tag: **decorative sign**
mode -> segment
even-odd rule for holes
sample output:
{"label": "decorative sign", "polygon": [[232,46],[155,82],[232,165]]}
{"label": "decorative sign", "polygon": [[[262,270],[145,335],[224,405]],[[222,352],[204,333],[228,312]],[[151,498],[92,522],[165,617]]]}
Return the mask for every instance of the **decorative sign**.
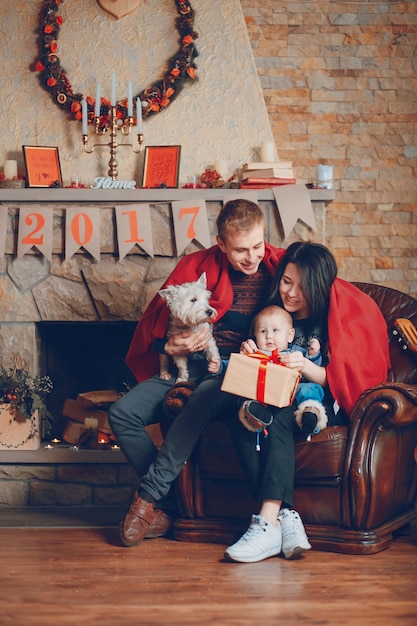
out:
{"label": "decorative sign", "polygon": [[197,241],[206,248],[210,247],[211,243],[207,215],[206,204],[204,200],[192,200],[190,201],[177,201],[171,203],[172,209],[177,255],[179,257],[189,243],[193,240]]}
{"label": "decorative sign", "polygon": [[25,254],[35,247],[50,261],[52,261],[53,223],[53,210],[49,207],[32,207],[27,205],[20,208],[19,215],[18,241],[17,258],[21,258]]}
{"label": "decorative sign", "polygon": [[98,261],[100,261],[100,209],[97,207],[91,207],[81,211],[79,207],[66,208],[65,241],[65,260],[71,258],[81,247],[88,252]]}
{"label": "decorative sign", "polygon": [[100,189],[98,188],[107,189],[136,189],[136,181],[133,180],[129,181],[124,181],[114,180],[109,177],[100,176],[94,179],[94,184],[89,187],[92,189]]}
{"label": "decorative sign", "polygon": [[23,145],[23,151],[27,176],[27,181],[28,187],[50,187],[53,183],[57,183],[57,186],[62,186],[62,178],[59,158],[58,147],[27,146]]}
{"label": "decorative sign", "polygon": [[152,230],[149,204],[142,203],[139,205],[124,205],[115,207],[116,214],[117,232],[119,259],[122,260],[131,249],[136,245],[143,249],[147,254],[153,258],[154,254],[153,249]]}
{"label": "decorative sign", "polygon": [[146,146],[145,151],[143,178],[143,187],[148,188],[166,187],[171,188],[178,187],[179,164],[180,160],[181,146],[177,145],[171,146]]}

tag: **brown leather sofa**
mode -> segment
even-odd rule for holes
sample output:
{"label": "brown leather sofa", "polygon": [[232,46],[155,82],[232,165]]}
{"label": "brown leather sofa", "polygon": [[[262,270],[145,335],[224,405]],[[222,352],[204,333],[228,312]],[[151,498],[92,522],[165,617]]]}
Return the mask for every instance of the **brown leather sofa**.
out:
{"label": "brown leather sofa", "polygon": [[[381,286],[363,283],[354,283],[375,300],[383,313],[389,328],[392,369],[389,382],[364,392],[353,410],[349,427],[329,427],[308,441],[296,441],[295,508],[301,516],[314,549],[355,554],[373,554],[388,547],[396,531],[405,531],[417,526],[417,465],[414,455],[417,444],[417,354],[410,350],[392,334],[396,318],[409,318],[417,327],[417,301],[401,292]],[[177,540],[231,544],[247,527],[252,513],[258,512],[259,504],[252,500],[226,424],[220,418],[210,424],[177,481],[177,491],[182,514],[175,524],[174,535]]]}

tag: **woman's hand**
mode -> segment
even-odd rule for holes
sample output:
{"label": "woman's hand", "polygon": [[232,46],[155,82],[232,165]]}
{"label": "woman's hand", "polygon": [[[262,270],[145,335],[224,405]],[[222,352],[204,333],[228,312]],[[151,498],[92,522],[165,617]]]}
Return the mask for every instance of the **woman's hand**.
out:
{"label": "woman's hand", "polygon": [[327,380],[326,368],[322,366],[317,365],[303,355],[301,351],[296,350],[289,352],[279,353],[280,361],[287,366],[300,372],[308,381],[316,383],[324,387]]}
{"label": "woman's hand", "polygon": [[250,354],[256,352],[258,349],[256,343],[251,339],[249,339],[241,343],[240,349],[240,353],[243,354]]}
{"label": "woman's hand", "polygon": [[205,327],[197,331],[188,330],[172,336],[170,338],[165,344],[164,349],[167,354],[171,356],[186,356],[192,353],[198,352],[206,349],[211,338],[212,334],[209,327]]}
{"label": "woman's hand", "polygon": [[306,360],[301,351],[296,350],[289,352],[282,352],[284,353],[279,352],[279,361],[292,369],[295,369],[301,373],[304,369]]}

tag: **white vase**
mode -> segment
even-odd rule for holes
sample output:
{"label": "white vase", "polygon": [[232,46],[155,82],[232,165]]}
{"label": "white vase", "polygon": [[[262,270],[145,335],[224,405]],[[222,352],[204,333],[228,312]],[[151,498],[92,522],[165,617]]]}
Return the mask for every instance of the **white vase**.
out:
{"label": "white vase", "polygon": [[36,409],[30,418],[26,418],[18,412],[14,411],[10,404],[4,403],[0,403],[0,450],[35,450],[39,449],[41,440],[40,429],[40,420],[38,411]]}

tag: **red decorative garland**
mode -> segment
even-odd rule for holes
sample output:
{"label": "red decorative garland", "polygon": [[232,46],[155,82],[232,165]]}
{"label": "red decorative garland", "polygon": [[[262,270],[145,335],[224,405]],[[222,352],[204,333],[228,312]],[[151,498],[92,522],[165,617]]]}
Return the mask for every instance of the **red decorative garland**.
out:
{"label": "red decorative garland", "polygon": [[[174,0],[179,16],[175,22],[180,35],[180,48],[170,61],[169,66],[162,79],[156,82],[138,94],[143,106],[142,116],[145,119],[167,108],[176,97],[187,80],[194,80],[196,76],[196,66],[193,59],[198,55],[193,42],[199,35],[193,30],[194,20],[194,14],[189,0]],[[40,73],[40,79],[42,84],[51,94],[55,102],[62,108],[71,113],[76,120],[81,120],[82,116],[81,107],[81,102],[85,97],[79,93],[74,93],[66,72],[60,63],[58,55],[58,36],[64,20],[61,15],[57,15],[60,6],[65,0],[46,0],[43,4],[39,18],[40,41],[39,58],[34,69]],[[105,127],[107,121],[110,117],[110,100],[101,97],[101,126]],[[127,117],[127,100],[125,99],[116,103],[116,113],[118,118],[125,121]],[[95,99],[86,95],[89,124],[94,120]]]}

